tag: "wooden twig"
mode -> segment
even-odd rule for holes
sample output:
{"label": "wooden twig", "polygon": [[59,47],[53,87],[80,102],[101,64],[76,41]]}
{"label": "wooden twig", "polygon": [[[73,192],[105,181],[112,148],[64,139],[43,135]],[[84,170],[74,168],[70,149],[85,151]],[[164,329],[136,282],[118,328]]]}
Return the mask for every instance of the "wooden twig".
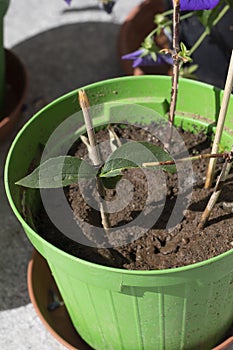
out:
{"label": "wooden twig", "polygon": [[[96,141],[95,133],[90,112],[90,105],[86,94],[84,90],[80,90],[78,94],[79,99],[79,103],[82,110],[86,127],[89,142],[90,150],[89,154],[94,165],[94,166],[99,167],[102,163],[101,159],[98,145]],[[108,236],[110,226],[109,217],[104,199],[105,197],[105,190],[101,178],[97,176],[96,180],[97,182],[97,189],[100,196],[104,200],[99,202],[101,218],[103,227]]]}
{"label": "wooden twig", "polygon": [[180,61],[179,56],[180,46],[179,41],[180,43],[180,0],[173,0],[174,7],[173,12],[173,51],[172,55],[173,59],[173,63],[172,84],[171,97],[169,115],[169,131],[168,142],[169,144],[172,137],[172,127],[174,123],[174,119],[176,107],[178,90],[179,71],[180,67]]}
{"label": "wooden twig", "polygon": [[192,161],[204,159],[217,158],[222,158],[227,160],[231,160],[232,156],[231,152],[223,152],[225,153],[207,154],[201,154],[194,156],[186,157],[174,160],[175,161],[172,160],[159,162],[148,162],[142,163],[142,167],[151,167],[169,165],[174,165],[180,163],[182,163],[188,161]]}
{"label": "wooden twig", "polygon": [[[217,153],[218,151],[219,143],[220,143],[226,115],[230,97],[233,85],[233,51],[232,49],[232,53],[228,71],[225,87],[222,102],[218,119],[216,131],[214,139],[211,153]],[[205,188],[210,188],[211,186],[213,181],[216,164],[216,159],[210,159],[207,171],[206,177]]]}
{"label": "wooden twig", "polygon": [[201,218],[200,222],[198,226],[199,229],[203,229],[205,226],[214,207],[222,191],[222,185],[230,172],[232,165],[232,163],[229,163],[226,159],[225,162],[221,172],[218,178],[216,185],[212,194],[204,211],[201,217]]}
{"label": "wooden twig", "polygon": [[224,165],[216,183],[215,188],[211,197],[202,215],[200,222],[198,226],[199,229],[203,229],[210,215],[213,208],[217,201],[222,190],[222,185],[230,172],[232,166],[233,154],[233,146],[231,152],[218,153],[214,154],[202,154],[190,157],[186,157],[178,159],[174,161],[153,162],[143,163],[141,167],[151,167],[169,165],[173,165],[178,163],[182,163],[188,161],[192,161],[200,159],[214,159],[221,158],[225,159]]}

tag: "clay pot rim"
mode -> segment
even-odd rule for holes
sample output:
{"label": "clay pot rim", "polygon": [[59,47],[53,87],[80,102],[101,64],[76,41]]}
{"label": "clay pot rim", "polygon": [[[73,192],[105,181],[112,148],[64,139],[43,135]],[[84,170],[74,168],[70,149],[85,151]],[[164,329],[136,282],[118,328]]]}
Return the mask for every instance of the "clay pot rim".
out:
{"label": "clay pot rim", "polygon": [[[45,258],[34,248],[28,265],[27,274],[27,283],[29,296],[36,312],[42,323],[50,334],[61,344],[69,350],[93,350],[80,336],[73,326],[67,310],[64,304],[54,309],[48,309],[48,303],[50,303],[50,299],[48,295],[46,296],[47,292],[53,291],[61,301],[62,299],[47,262]],[[57,328],[53,325],[58,325]],[[39,279],[36,279],[38,275]]]}
{"label": "clay pot rim", "polygon": [[[125,61],[121,59],[122,54],[123,55],[128,53],[132,50],[125,50],[127,46],[128,49],[128,37],[133,25],[132,22],[139,16],[141,12],[147,11],[147,8],[154,7],[154,13],[160,13],[165,11],[165,6],[162,0],[160,2],[158,5],[158,0],[154,1],[150,0],[145,0],[139,4],[132,8],[132,9],[127,16],[121,26],[118,34],[117,43],[117,49],[119,56],[120,63],[122,67],[124,72],[128,75],[133,75],[137,76],[146,74],[144,70],[148,67],[140,67],[132,68],[132,62],[127,60]],[[166,64],[162,65],[156,66],[151,67],[152,70],[156,69],[156,73],[152,72],[149,74],[162,74],[171,75],[172,71],[170,66]],[[160,67],[164,67],[162,69],[162,73],[160,73]],[[135,50],[139,48],[135,47]],[[160,8],[157,12],[155,11]]]}
{"label": "clay pot rim", "polygon": [[231,345],[233,342],[233,336],[232,336],[226,340],[222,343],[213,348],[212,350],[227,350],[229,345]]}
{"label": "clay pot rim", "polygon": [[39,253],[34,249],[32,254],[31,259],[29,262],[27,272],[27,283],[29,296],[35,310],[41,321],[45,327],[53,336],[57,341],[70,350],[79,350],[75,347],[74,347],[69,343],[54,330],[49,323],[45,318],[42,313],[39,307],[35,296],[32,275],[33,277],[34,260],[35,262],[36,257]]}
{"label": "clay pot rim", "polygon": [[[17,124],[21,110],[27,94],[28,88],[28,82],[29,80],[28,73],[24,64],[18,56],[11,50],[5,48],[6,65],[7,67],[8,58],[10,62],[10,60],[15,60],[13,61],[17,64],[15,66],[21,76],[22,89],[20,90],[20,94],[18,94],[18,100],[10,109],[9,113],[8,114],[3,116],[3,117],[0,121],[0,142],[6,139],[7,137],[12,131],[15,125]],[[9,76],[10,75],[6,74],[6,82],[9,83]],[[9,104],[9,100],[8,103],[6,104]]]}

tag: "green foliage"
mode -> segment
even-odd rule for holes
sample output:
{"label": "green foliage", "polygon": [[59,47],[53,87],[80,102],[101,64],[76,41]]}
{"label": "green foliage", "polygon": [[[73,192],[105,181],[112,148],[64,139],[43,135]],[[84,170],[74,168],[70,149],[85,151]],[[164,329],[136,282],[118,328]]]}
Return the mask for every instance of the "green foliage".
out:
{"label": "green foliage", "polygon": [[[68,186],[81,180],[89,180],[99,176],[103,178],[104,185],[108,188],[114,188],[120,179],[123,170],[142,167],[144,162],[157,162],[172,161],[173,159],[161,148],[146,142],[129,142],[118,148],[110,156],[100,171],[85,161],[76,157],[68,156],[61,156],[50,159],[41,164],[30,174],[16,182],[17,185],[32,188],[56,188]],[[163,165],[162,169],[169,172],[175,172],[177,168],[173,165]],[[150,168],[154,169],[158,169],[159,165]]]}
{"label": "green foliage", "polygon": [[185,63],[190,62],[192,62],[192,60],[189,55],[189,50],[188,50],[183,42],[181,42],[180,45],[180,50],[178,54],[180,59]]}
{"label": "green foliage", "polygon": [[35,188],[55,188],[64,187],[81,180],[93,179],[96,175],[96,171],[93,166],[82,160],[76,157],[66,156],[60,156],[58,157],[52,158],[46,161],[39,166],[30,174],[15,183],[24,187]]}
{"label": "green foliage", "polygon": [[152,58],[155,62],[157,59],[156,51],[157,52],[159,51],[153,39],[153,37],[149,36],[147,36],[142,43],[141,46],[144,49],[142,54],[141,57],[148,56],[146,55],[151,55]]}
{"label": "green foliage", "polygon": [[172,32],[171,28],[172,22],[167,16],[172,14],[172,12],[171,10],[163,13],[156,14],[154,18],[154,22],[156,26],[155,32],[156,30],[157,35],[160,35],[162,31],[166,31],[166,32],[171,34],[172,36]]}
{"label": "green foliage", "polygon": [[[155,145],[151,144],[147,142],[129,142],[118,148],[115,152],[114,151],[105,163],[100,173],[100,177],[110,177],[120,175],[122,171],[127,169],[143,167],[143,163],[171,161],[173,160],[166,151],[159,147]],[[169,172],[174,173],[176,169],[175,165],[163,165],[162,169]],[[150,168],[157,169],[160,167],[156,166]]]}

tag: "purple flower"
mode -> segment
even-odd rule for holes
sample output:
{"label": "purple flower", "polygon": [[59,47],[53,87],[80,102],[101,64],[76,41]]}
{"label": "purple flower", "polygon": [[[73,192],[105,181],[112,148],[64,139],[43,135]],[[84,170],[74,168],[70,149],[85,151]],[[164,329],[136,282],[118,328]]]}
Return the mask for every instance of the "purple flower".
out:
{"label": "purple flower", "polygon": [[69,5],[70,5],[72,0],[65,0],[65,2]]}
{"label": "purple flower", "polygon": [[100,4],[103,9],[109,14],[112,13],[112,10],[117,0],[101,0],[100,3],[102,4]]}
{"label": "purple flower", "polygon": [[209,10],[215,7],[221,1],[219,0],[180,0],[180,7],[181,11],[204,10]]}
{"label": "purple flower", "polygon": [[173,60],[170,54],[163,54],[157,53],[153,55],[149,52],[142,48],[139,49],[131,53],[122,56],[122,59],[134,60],[133,61],[132,67],[134,68],[140,66],[151,66],[155,65],[166,64],[164,63],[171,65],[173,64]]}

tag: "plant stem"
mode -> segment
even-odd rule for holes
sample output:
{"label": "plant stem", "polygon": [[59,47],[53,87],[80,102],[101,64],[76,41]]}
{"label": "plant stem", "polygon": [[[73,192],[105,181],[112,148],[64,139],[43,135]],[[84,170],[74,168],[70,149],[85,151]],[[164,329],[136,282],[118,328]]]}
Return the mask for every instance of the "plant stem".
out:
{"label": "plant stem", "polygon": [[205,159],[216,158],[222,158],[227,160],[230,161],[232,160],[232,152],[223,152],[225,153],[207,154],[201,154],[194,156],[186,157],[182,158],[172,161],[173,160],[158,162],[146,162],[141,165],[144,167],[150,167],[159,166],[170,165],[174,165],[178,163],[182,163],[188,161],[192,161]]}
{"label": "plant stem", "polygon": [[204,40],[209,34],[209,29],[207,30],[206,28],[205,30],[200,36],[192,47],[189,51],[189,55],[191,56],[201,44]]}
{"label": "plant stem", "polygon": [[[211,152],[214,153],[218,152],[218,149],[222,134],[224,126],[227,110],[232,89],[233,85],[233,51],[232,49],[232,53],[228,71],[225,87],[221,106],[217,124],[216,131]],[[212,184],[213,181],[215,168],[216,164],[216,160],[212,159],[211,159],[208,166],[205,185],[205,188],[210,188]]]}
{"label": "plant stem", "polygon": [[232,165],[232,163],[229,163],[226,158],[224,165],[220,174],[217,181],[216,185],[212,194],[204,211],[201,217],[200,223],[199,223],[198,227],[199,229],[203,229],[205,226],[213,209],[213,208],[217,201],[222,191],[222,185],[230,172]]}
{"label": "plant stem", "polygon": [[[207,27],[201,35],[197,40],[189,51],[189,56],[191,56],[198,48],[202,43],[206,37],[210,34],[210,29]],[[212,26],[214,26],[218,24],[218,23],[230,8],[229,5],[225,5],[217,17],[213,22]],[[180,21],[184,20],[191,17],[195,15],[195,11],[193,11],[180,16]],[[153,31],[152,30],[148,36],[149,37],[150,37],[156,34],[161,28],[158,26]],[[163,24],[163,27],[165,27],[170,25],[174,22],[171,20],[169,20]],[[173,9],[171,9],[163,13],[164,16],[171,14],[173,11]]]}
{"label": "plant stem", "polygon": [[[148,34],[147,38],[149,38],[156,34],[161,28],[161,27],[165,27],[170,26],[173,22],[172,20],[168,20],[162,25],[157,27]],[[183,20],[191,17],[194,16],[195,12],[189,12],[182,16],[180,16],[180,21],[182,21]],[[170,10],[163,13],[161,13],[165,16],[169,14],[172,14],[173,13],[173,9]]]}
{"label": "plant stem", "polygon": [[[79,99],[79,103],[82,110],[86,127],[91,152],[90,151],[89,155],[91,154],[91,159],[95,167],[99,167],[102,163],[98,146],[95,135],[94,129],[90,112],[90,105],[86,94],[84,90],[80,90],[78,95]],[[103,227],[107,235],[110,227],[109,218],[107,211],[106,205],[104,200],[105,194],[105,190],[101,178],[97,175],[96,181],[98,193],[103,201],[101,199],[99,202],[101,218]]]}
{"label": "plant stem", "polygon": [[169,115],[169,126],[170,126],[168,142],[170,143],[170,141],[172,137],[172,127],[174,122],[174,118],[176,106],[178,90],[179,70],[180,61],[179,57],[180,43],[179,45],[180,33],[180,28],[179,24],[180,18],[180,0],[173,0],[174,5],[173,16],[173,51],[172,55],[173,59],[173,65],[172,84],[171,97]]}
{"label": "plant stem", "polygon": [[[210,29],[207,27],[205,30],[197,40],[190,50],[189,52],[189,56],[191,56],[201,44],[204,40],[210,33]],[[213,26],[217,25],[218,21],[219,22],[229,9],[229,5],[226,5],[220,12],[218,16],[213,22]]]}

